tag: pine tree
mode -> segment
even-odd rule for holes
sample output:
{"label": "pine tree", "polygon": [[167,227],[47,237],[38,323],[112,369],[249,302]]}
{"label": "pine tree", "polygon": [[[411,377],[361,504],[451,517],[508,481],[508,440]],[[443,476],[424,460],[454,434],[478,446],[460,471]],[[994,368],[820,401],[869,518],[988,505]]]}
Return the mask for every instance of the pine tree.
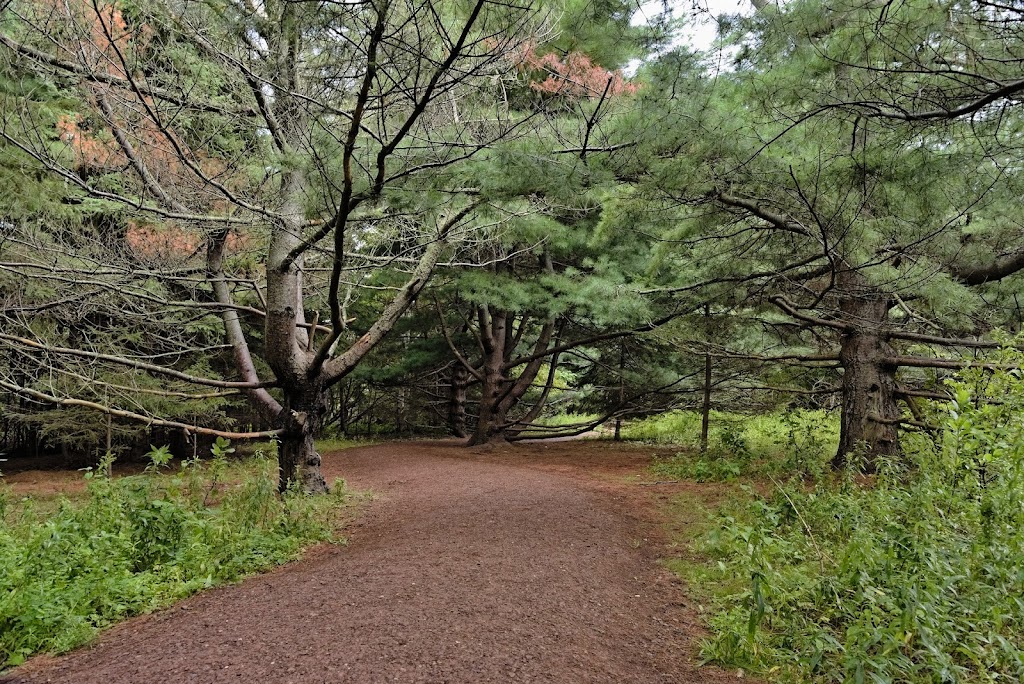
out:
{"label": "pine tree", "polygon": [[1021,119],[1015,95],[1020,91],[1016,14],[993,23],[988,9],[954,3],[905,3],[899,7],[802,2],[762,8],[750,21],[739,21],[731,35],[738,47],[732,71],[708,75],[700,61],[679,52],[651,68],[652,86],[643,110],[626,122],[627,130],[645,129],[647,141],[632,154],[620,154],[623,175],[643,175],[640,211],[657,219],[665,238],[676,245],[671,256],[687,272],[675,291],[752,308],[772,307],[787,316],[785,341],[798,331],[806,361],[841,367],[842,439],[834,465],[842,466],[853,452],[866,450],[869,460],[899,451],[898,426],[908,422],[895,402],[935,392],[901,385],[896,374],[899,367],[958,367],[967,361],[907,354],[909,343],[968,349],[995,345],[978,337],[1007,322],[1007,301],[988,309],[983,303],[1004,290],[990,285],[1024,267],[1024,253],[1007,212],[1020,188],[1017,134]]}

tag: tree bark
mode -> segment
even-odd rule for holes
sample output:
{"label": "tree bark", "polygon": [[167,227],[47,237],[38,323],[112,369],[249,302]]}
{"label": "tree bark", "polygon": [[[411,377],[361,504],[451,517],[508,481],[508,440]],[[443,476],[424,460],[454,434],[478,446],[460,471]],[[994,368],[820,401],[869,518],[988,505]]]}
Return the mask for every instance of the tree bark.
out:
{"label": "tree bark", "polygon": [[839,470],[847,466],[854,455],[863,454],[865,470],[874,471],[880,457],[892,456],[901,453],[898,429],[900,411],[896,401],[896,367],[886,360],[895,354],[883,330],[888,317],[889,299],[879,293],[867,291],[859,274],[847,273],[845,279],[859,286],[847,292],[840,305],[845,321],[851,326],[841,336],[840,363],[843,368],[841,430],[839,447],[832,461],[832,469]]}
{"label": "tree bark", "polygon": [[708,448],[711,405],[712,383],[712,357],[710,353],[705,353],[704,382],[702,403],[700,446],[700,453],[705,454]]}
{"label": "tree bark", "polygon": [[482,389],[479,415],[476,428],[469,442],[470,447],[491,443],[502,443],[507,441],[504,430],[507,419],[500,400],[503,388],[507,382],[502,373],[498,372],[485,372],[485,380],[482,384]]}
{"label": "tree bark", "polygon": [[479,306],[477,311],[484,353],[480,373],[482,377],[481,384],[481,392],[477,425],[469,444],[473,446],[496,442],[505,442],[504,429],[507,418],[502,399],[508,381],[504,369],[506,343],[509,341],[507,312],[497,310],[493,312],[486,306]]}
{"label": "tree bark", "polygon": [[[700,449],[701,454],[706,454],[708,449],[711,405],[713,361],[710,351],[706,351],[705,357],[701,420]],[[710,337],[710,326],[711,318],[710,305],[705,304],[704,309],[705,326]]]}
{"label": "tree bark", "polygon": [[327,412],[328,400],[327,392],[317,383],[310,387],[285,388],[285,406],[279,418],[280,426],[284,431],[280,438],[278,459],[279,463],[279,491],[284,492],[295,482],[304,493],[325,493],[329,490],[321,471],[321,458],[315,447],[315,439],[321,428],[323,419]]}
{"label": "tree bark", "polygon": [[304,322],[303,308],[302,256],[287,263],[288,254],[300,241],[303,215],[301,197],[306,183],[300,171],[291,171],[284,182],[284,200],[281,212],[284,218],[273,234],[267,260],[267,312],[264,335],[266,359],[281,384],[284,394],[284,405],[278,416],[278,426],[282,431],[279,447],[279,490],[283,492],[296,485],[308,493],[322,493],[328,490],[320,470],[320,457],[315,448],[315,437],[319,434],[328,406],[327,388],[311,370],[312,354],[306,350],[310,341],[300,324]]}
{"label": "tree bark", "polygon": [[466,414],[466,399],[470,376],[468,370],[457,360],[453,365],[450,380],[448,414],[448,426],[451,434],[456,437],[463,438],[467,437]]}
{"label": "tree bark", "polygon": [[[625,365],[625,341],[623,338],[620,342],[619,366],[618,364],[619,374],[619,384],[618,391],[617,410],[622,410],[625,403],[625,377],[624,373]],[[614,431],[614,441],[621,441],[622,416],[618,415],[615,420]]]}

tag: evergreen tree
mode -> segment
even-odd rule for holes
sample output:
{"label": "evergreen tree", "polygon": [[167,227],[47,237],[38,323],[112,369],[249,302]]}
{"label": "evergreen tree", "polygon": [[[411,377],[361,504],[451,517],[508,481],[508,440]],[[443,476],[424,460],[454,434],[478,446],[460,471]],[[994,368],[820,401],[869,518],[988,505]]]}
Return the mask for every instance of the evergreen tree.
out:
{"label": "evergreen tree", "polygon": [[651,69],[652,86],[642,110],[625,123],[630,132],[645,125],[648,143],[619,156],[623,175],[641,175],[644,180],[634,210],[657,222],[685,276],[676,291],[735,306],[774,307],[791,321],[780,338],[814,364],[837,364],[841,369],[843,431],[835,465],[842,466],[851,452],[867,448],[870,458],[899,452],[897,427],[905,422],[895,400],[934,393],[897,382],[898,367],[958,367],[966,361],[906,353],[908,343],[971,349],[995,344],[977,337],[1006,322],[1008,309],[983,304],[1007,289],[990,284],[1024,267],[1018,235],[1007,212],[1019,190],[1016,132],[1021,123],[1012,75],[1017,52],[1011,21],[991,22],[977,5],[906,3],[898,8],[806,2],[766,7],[731,33],[740,44],[733,71],[709,75],[694,57],[678,52]]}

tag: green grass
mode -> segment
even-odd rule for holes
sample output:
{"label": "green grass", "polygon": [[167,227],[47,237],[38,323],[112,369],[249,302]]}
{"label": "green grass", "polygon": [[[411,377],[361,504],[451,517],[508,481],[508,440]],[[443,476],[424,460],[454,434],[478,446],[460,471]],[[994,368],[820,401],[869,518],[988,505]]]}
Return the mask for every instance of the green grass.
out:
{"label": "green grass", "polygon": [[157,473],[156,463],[165,460],[157,449],[153,467],[146,474],[109,478],[102,467],[88,474],[85,493],[38,507],[31,497],[14,497],[7,489],[0,489],[0,645],[0,666],[14,666],[36,652],[63,652],[89,641],[98,629],[132,615],[151,611],[196,592],[298,558],[306,546],[334,539],[342,517],[351,514],[351,497],[342,481],[335,482],[330,496],[311,497],[292,492],[281,498],[276,491],[276,463],[263,456],[228,460],[223,453],[207,463],[190,461],[169,473]]}
{"label": "green grass", "polygon": [[838,443],[839,433],[838,417],[823,411],[797,410],[756,416],[713,411],[711,415],[707,453],[699,454],[701,417],[697,412],[675,411],[629,424],[623,428],[623,438],[681,447],[676,456],[659,460],[654,466],[654,473],[662,479],[686,479],[700,481],[724,481],[746,475],[817,476],[825,471]]}
{"label": "green grass", "polygon": [[560,413],[555,415],[542,417],[535,422],[540,425],[551,427],[574,426],[580,424],[590,423],[599,418],[597,414]]}
{"label": "green grass", "polygon": [[317,440],[316,445],[317,450],[322,454],[344,450],[357,447],[370,446],[380,442],[369,439],[353,439],[342,437],[325,437]]}

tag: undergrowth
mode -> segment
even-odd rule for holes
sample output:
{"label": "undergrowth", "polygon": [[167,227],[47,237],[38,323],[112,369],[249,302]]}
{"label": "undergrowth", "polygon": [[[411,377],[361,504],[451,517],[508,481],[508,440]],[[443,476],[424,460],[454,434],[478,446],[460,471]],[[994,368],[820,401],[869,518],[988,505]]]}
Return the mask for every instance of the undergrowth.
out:
{"label": "undergrowth", "polygon": [[673,457],[659,459],[652,467],[656,475],[668,479],[687,479],[699,481],[727,481],[741,476],[760,475],[787,475],[820,476],[828,467],[828,463],[838,444],[839,426],[838,417],[819,410],[795,410],[755,416],[715,411],[711,414],[708,448],[704,454],[699,452],[701,417],[698,412],[676,411],[628,425],[623,431],[625,438],[679,446],[685,449]]}
{"label": "undergrowth", "polygon": [[[810,487],[805,480],[774,481],[772,495],[735,504],[697,547],[710,560],[700,571],[716,592],[710,622],[714,636],[703,646],[706,659],[748,670],[782,682],[927,683],[1024,682],[1024,455],[1024,382],[1019,371],[969,371],[948,387],[955,400],[931,418],[938,428],[933,434],[905,435],[905,456],[880,463],[873,479],[851,471]],[[1020,354],[1005,352],[1002,361],[1019,366],[1024,359]]]}
{"label": "undergrowth", "polygon": [[206,588],[297,558],[305,546],[332,538],[347,496],[343,481],[336,482],[330,496],[310,497],[293,491],[282,497],[277,495],[272,461],[260,455],[242,462],[228,461],[228,443],[218,440],[211,462],[186,461],[174,473],[156,474],[171,458],[166,449],[154,449],[150,455],[152,463],[145,474],[113,478],[108,475],[112,458],[105,459],[98,468],[87,473],[86,494],[74,502],[62,500],[55,511],[37,512],[30,499],[16,500],[8,491],[0,489],[0,645],[0,667],[16,665],[35,652],[63,652],[89,641],[97,629],[131,615],[147,612]]}

